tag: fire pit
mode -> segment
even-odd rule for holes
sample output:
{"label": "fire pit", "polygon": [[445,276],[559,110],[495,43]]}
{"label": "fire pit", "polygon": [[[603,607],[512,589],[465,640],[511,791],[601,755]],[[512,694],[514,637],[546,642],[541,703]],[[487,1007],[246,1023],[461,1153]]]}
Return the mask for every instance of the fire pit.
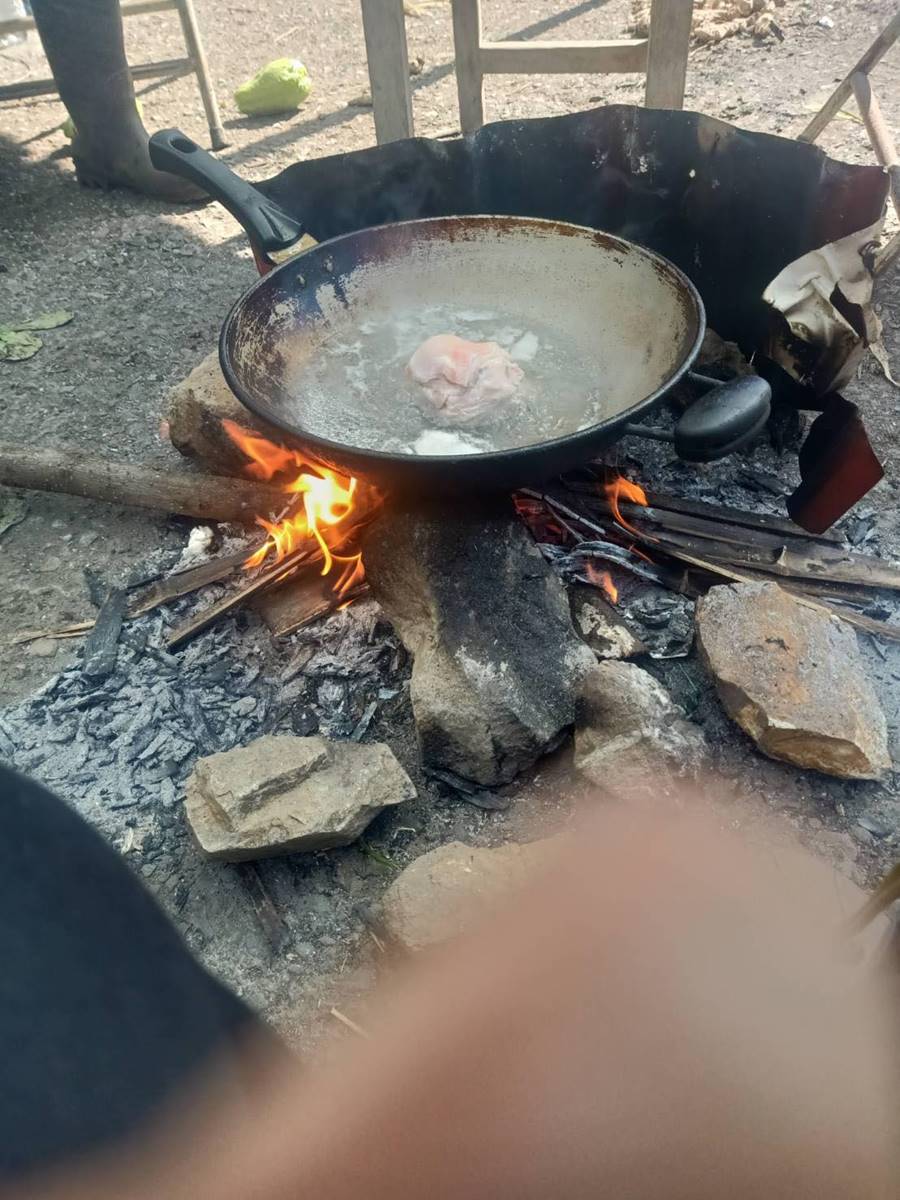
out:
{"label": "fire pit", "polygon": [[[671,439],[694,392],[685,381],[653,415],[651,437],[622,436],[598,464],[580,454],[560,477],[526,472],[517,491],[488,495],[474,486],[448,497],[373,488],[350,462],[313,459],[230,397],[219,375],[217,400],[193,403],[193,427],[173,410],[171,434],[217,473],[209,501],[238,516],[257,495],[260,536],[212,540],[194,564],[147,563],[148,581],[103,599],[83,660],[26,703],[0,715],[0,745],[16,764],[66,793],[144,871],[208,962],[270,1013],[305,997],[306,1014],[347,994],[334,978],[356,966],[346,991],[363,990],[385,943],[377,897],[412,860],[457,842],[500,842],[565,824],[574,794],[642,774],[660,801],[670,775],[710,767],[722,778],[728,821],[756,820],[762,793],[806,833],[816,820],[837,861],[851,862],[848,828],[862,821],[872,864],[887,828],[885,723],[871,679],[883,697],[898,635],[898,567],[830,532],[811,535],[786,518],[784,496],[800,482],[796,464],[760,436],[738,457],[690,467],[673,455]],[[694,281],[721,337],[707,337],[697,364],[710,380],[766,377],[780,411],[790,402],[827,409],[832,432],[806,442],[803,470],[812,506],[826,492],[833,447],[859,419],[788,372],[790,342],[773,330],[762,292],[795,257],[875,222],[884,181],[871,170],[830,164],[818,151],[751,135],[691,115],[611,111],[485,129],[466,143],[403,145],[294,168],[262,188],[290,208],[289,184],[317,236],[350,234],[377,218],[418,221],[452,210],[522,213],[527,201],[541,218],[603,224],[670,257]],[[384,761],[397,786],[369,811],[323,829],[289,828],[289,799],[313,767],[331,781],[359,760],[358,778]],[[832,673],[807,687],[823,704],[786,711],[771,678],[801,678],[805,643]],[[244,825],[257,802],[285,826],[283,847],[352,846],[230,867],[227,860],[279,852],[279,843]],[[223,862],[207,862],[187,835],[180,809],[186,790],[216,839],[205,842]],[[766,170],[791,176],[793,194],[766,188]],[[329,211],[320,200],[339,169],[348,172]],[[239,505],[228,493],[227,470],[244,476]],[[258,295],[300,266],[269,272]],[[373,754],[341,758],[340,746],[358,743]],[[562,174],[529,170],[542,153]],[[734,241],[747,203],[750,238]],[[731,628],[741,653],[722,655]],[[364,167],[366,187],[347,187]],[[251,757],[261,777],[241,774]]]}

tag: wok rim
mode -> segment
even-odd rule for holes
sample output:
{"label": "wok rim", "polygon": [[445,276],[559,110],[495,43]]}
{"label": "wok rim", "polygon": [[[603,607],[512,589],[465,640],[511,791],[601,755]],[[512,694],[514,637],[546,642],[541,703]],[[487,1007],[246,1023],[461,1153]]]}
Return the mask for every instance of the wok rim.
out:
{"label": "wok rim", "polygon": [[[219,331],[219,362],[229,388],[250,412],[286,435],[290,442],[322,451],[322,457],[337,464],[346,459],[372,464],[373,474],[384,476],[390,470],[426,473],[430,469],[462,473],[476,465],[480,468],[493,464],[506,468],[562,450],[584,448],[584,460],[589,462],[591,449],[618,439],[626,425],[650,413],[690,370],[699,352],[706,332],[706,312],[700,293],[686,274],[668,258],[642,245],[592,227],[552,219],[502,214],[472,214],[419,218],[364,227],[320,242],[290,257],[254,281],[232,305]],[[462,455],[431,455],[405,454],[354,446],[315,435],[289,423],[265,401],[257,401],[241,383],[231,358],[228,342],[231,331],[256,292],[270,286],[283,271],[294,270],[303,259],[328,252],[328,248],[380,230],[446,224],[453,222],[542,227],[551,230],[583,234],[630,253],[635,251],[654,262],[681,286],[693,307],[698,332],[678,367],[655,390],[627,409],[588,428],[553,439],[509,449]]]}

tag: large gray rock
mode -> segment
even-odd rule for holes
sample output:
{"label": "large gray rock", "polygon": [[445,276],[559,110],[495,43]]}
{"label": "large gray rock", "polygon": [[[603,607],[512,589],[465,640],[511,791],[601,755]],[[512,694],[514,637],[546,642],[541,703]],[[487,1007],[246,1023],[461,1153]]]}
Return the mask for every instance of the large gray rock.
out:
{"label": "large gray rock", "polygon": [[511,844],[494,849],[476,848],[457,842],[449,843],[421,856],[402,872],[384,894],[382,901],[382,924],[384,934],[395,947],[410,952],[421,951],[460,934],[480,917],[507,892],[523,883],[548,857],[551,849],[558,839],[547,839],[527,844]]}
{"label": "large gray rock", "polygon": [[860,657],[856,636],[850,625],[802,603],[774,583],[749,583],[715,587],[698,602],[696,613],[697,640],[700,654],[712,674],[725,709],[768,756],[843,778],[878,779],[890,766],[885,719]]}
{"label": "large gray rock", "polygon": [[222,420],[231,420],[250,432],[258,433],[280,445],[283,435],[260,420],[243,406],[227,385],[219,363],[217,350],[213,350],[169,393],[165,414],[168,436],[173,446],[184,456],[200,462],[216,474],[239,475],[244,474],[248,459],[228,436]]}
{"label": "large gray rock", "polygon": [[305,851],[321,850],[352,843],[384,809],[415,797],[413,784],[388,747],[382,744],[359,744],[348,741],[330,741],[322,737],[263,736],[243,747],[198,759],[185,791],[188,822],[201,849],[212,858],[234,861]]}
{"label": "large gray rock", "polygon": [[647,672],[632,663],[617,661],[599,663],[584,681],[575,736],[575,766],[580,773],[600,787],[655,793],[665,789],[674,778],[696,770],[706,749],[700,731],[689,723],[663,687]]}
{"label": "large gray rock", "polygon": [[373,592],[413,658],[411,699],[424,761],[485,785],[507,782],[533,763],[574,719],[575,703],[583,674],[594,665],[594,656],[573,629],[565,591],[507,502],[480,507],[450,502],[443,508],[426,508],[419,504],[385,513],[370,527],[364,549],[367,576]]}

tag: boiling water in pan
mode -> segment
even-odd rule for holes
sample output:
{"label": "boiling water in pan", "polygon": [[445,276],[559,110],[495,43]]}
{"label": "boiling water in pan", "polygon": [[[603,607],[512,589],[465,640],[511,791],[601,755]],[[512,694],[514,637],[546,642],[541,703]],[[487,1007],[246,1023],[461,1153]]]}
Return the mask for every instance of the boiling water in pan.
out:
{"label": "boiling water in pan", "polygon": [[[459,309],[444,304],[380,312],[369,309],[364,320],[332,331],[290,381],[290,393],[297,398],[294,415],[300,424],[319,436],[368,449],[411,454],[475,454],[535,444],[590,427],[613,413],[615,406],[594,361],[586,361],[583,349],[549,325],[530,320],[525,324],[488,309]],[[449,332],[471,341],[494,341],[509,352],[525,373],[512,398],[490,405],[485,414],[462,424],[441,416],[405,369],[413,353],[428,337]]]}

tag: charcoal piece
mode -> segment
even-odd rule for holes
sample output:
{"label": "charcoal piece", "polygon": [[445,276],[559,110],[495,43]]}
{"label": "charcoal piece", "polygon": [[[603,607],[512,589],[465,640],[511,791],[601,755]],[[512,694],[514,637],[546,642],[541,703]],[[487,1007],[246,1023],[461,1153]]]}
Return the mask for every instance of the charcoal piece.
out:
{"label": "charcoal piece", "polygon": [[290,938],[289,931],[264,882],[259,867],[253,862],[244,862],[237,865],[237,872],[245,887],[258,922],[274,954],[280,953]]}
{"label": "charcoal piece", "polygon": [[771,473],[743,466],[738,472],[738,477],[743,480],[750,489],[756,491],[762,491],[779,498],[783,497],[785,493],[785,486],[783,480]]}
{"label": "charcoal piece", "polygon": [[469,794],[458,793],[460,800],[485,811],[494,811],[503,812],[508,810],[512,804],[512,798],[500,795],[496,792],[485,789],[481,789]]}
{"label": "charcoal piece", "polygon": [[74,739],[77,727],[69,725],[56,725],[47,732],[46,737],[49,742],[59,744],[65,744],[70,743]]}
{"label": "charcoal piece", "polygon": [[144,777],[145,781],[149,783],[158,783],[173,776],[178,771],[178,764],[176,760],[172,758],[165,758],[155,767],[145,772]]}
{"label": "charcoal piece", "polygon": [[863,813],[856,818],[856,824],[860,826],[874,837],[879,839],[887,837],[896,831],[894,826],[871,813]]}
{"label": "charcoal piece", "polygon": [[319,728],[319,720],[313,709],[308,706],[299,706],[292,709],[290,720],[291,729],[298,736],[304,737],[317,733]]}
{"label": "charcoal piece", "polygon": [[146,648],[147,652],[163,666],[169,669],[170,672],[180,674],[182,670],[183,665],[178,658],[159,647],[148,644]]}
{"label": "charcoal piece", "polygon": [[197,744],[204,752],[209,753],[217,749],[217,740],[212,731],[206,717],[194,693],[188,693],[184,699],[184,710],[185,714],[192,725]]}
{"label": "charcoal piece", "polygon": [[317,698],[318,706],[328,714],[336,714],[346,706],[347,698],[346,685],[338,680],[327,677],[317,688]]}
{"label": "charcoal piece", "polygon": [[178,795],[176,787],[171,778],[165,778],[160,781],[160,798],[162,803],[165,808],[171,808],[177,803]]}
{"label": "charcoal piece", "polygon": [[652,658],[659,660],[686,657],[690,652],[694,641],[693,604],[687,597],[661,594],[655,592],[640,597],[628,605],[625,610]]}
{"label": "charcoal piece", "polygon": [[168,755],[180,764],[193,752],[194,746],[184,738],[177,734],[173,734],[172,740],[167,748]]}
{"label": "charcoal piece", "polygon": [[426,768],[424,773],[439,784],[443,791],[450,793],[460,800],[487,811],[505,811],[512,805],[512,798],[474,785],[469,781],[449,772],[438,769]]}
{"label": "charcoal piece", "polygon": [[314,656],[316,652],[315,647],[307,644],[302,646],[282,673],[281,678],[281,683],[287,683],[292,680],[298,675],[304,672],[307,665]]}
{"label": "charcoal piece", "polygon": [[367,532],[364,553],[370,586],[413,659],[410,695],[424,762],[488,786],[508,781],[536,761],[560,731],[573,723],[580,679],[594,666],[594,655],[573,630],[566,592],[506,500],[488,500],[477,504],[429,505],[419,502],[385,511]]}
{"label": "charcoal piece", "polygon": [[123,740],[123,748],[132,760],[137,759],[151,743],[157,735],[152,725],[136,722],[133,727],[135,731],[133,737]]}
{"label": "charcoal piece", "polygon": [[146,631],[131,629],[123,632],[120,641],[121,644],[138,653],[144,652],[148,645],[148,639]]}
{"label": "charcoal piece", "polygon": [[126,604],[126,595],[122,589],[111,589],[98,614],[96,621],[85,642],[82,664],[82,670],[85,675],[94,679],[102,679],[110,675],[115,668],[118,652],[118,645]]}
{"label": "charcoal piece", "polygon": [[860,546],[871,536],[876,519],[876,513],[871,510],[866,513],[854,515],[847,521],[846,530],[846,539],[852,546]]}
{"label": "charcoal piece", "polygon": [[353,730],[350,738],[355,741],[360,741],[370,727],[378,707],[377,702],[373,701],[368,704]]}
{"label": "charcoal piece", "polygon": [[213,664],[206,668],[203,673],[203,679],[206,684],[214,684],[223,682],[227,677],[229,668],[227,663],[224,660]]}
{"label": "charcoal piece", "polygon": [[106,600],[110,590],[99,572],[87,565],[82,572],[90,601],[95,608],[101,609]]}

